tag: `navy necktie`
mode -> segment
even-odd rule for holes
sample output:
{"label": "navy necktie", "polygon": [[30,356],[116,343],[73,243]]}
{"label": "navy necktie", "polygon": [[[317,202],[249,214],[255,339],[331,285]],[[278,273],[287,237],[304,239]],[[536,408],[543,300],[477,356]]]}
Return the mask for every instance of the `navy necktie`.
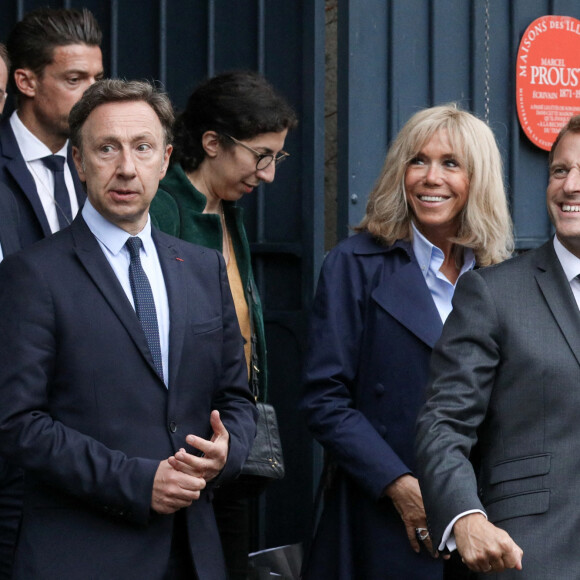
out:
{"label": "navy necktie", "polygon": [[69,225],[72,221],[72,213],[70,200],[64,177],[64,169],[65,157],[58,155],[50,155],[41,159],[45,166],[54,173],[54,199],[57,212],[60,229]]}
{"label": "navy necktie", "polygon": [[153,295],[149,281],[142,267],[140,257],[140,250],[142,246],[142,240],[138,237],[128,237],[126,245],[130,255],[129,278],[134,301],[136,313],[142,325],[147,341],[158,374],[163,380],[163,368],[157,317]]}

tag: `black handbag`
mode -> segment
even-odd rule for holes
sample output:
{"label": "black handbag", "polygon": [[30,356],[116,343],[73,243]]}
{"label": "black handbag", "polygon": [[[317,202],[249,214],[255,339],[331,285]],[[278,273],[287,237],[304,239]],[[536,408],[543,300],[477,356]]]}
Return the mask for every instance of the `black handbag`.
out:
{"label": "black handbag", "polygon": [[257,432],[249,455],[242,469],[239,480],[249,488],[254,488],[257,492],[261,491],[269,481],[283,479],[285,472],[283,454],[276,413],[273,406],[266,403],[258,402],[259,390],[259,382],[258,375],[259,371],[257,351],[257,338],[254,327],[252,303],[253,297],[251,292],[248,301],[247,299],[251,329],[250,389],[255,400],[259,414],[257,425]]}
{"label": "black handbag", "polygon": [[257,433],[251,450],[248,458],[242,469],[242,475],[253,476],[275,480],[283,478],[285,473],[284,463],[276,413],[272,405],[258,402],[257,406],[259,413],[257,425]]}

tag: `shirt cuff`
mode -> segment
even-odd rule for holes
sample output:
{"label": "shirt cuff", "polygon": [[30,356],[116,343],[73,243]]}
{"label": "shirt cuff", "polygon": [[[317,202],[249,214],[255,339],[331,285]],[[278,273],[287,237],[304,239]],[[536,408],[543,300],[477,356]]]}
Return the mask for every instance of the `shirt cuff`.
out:
{"label": "shirt cuff", "polygon": [[450,553],[451,552],[457,549],[455,538],[453,531],[453,527],[457,520],[467,515],[474,513],[480,513],[484,515],[487,520],[487,515],[482,511],[478,509],[474,509],[463,512],[455,517],[448,525],[445,530],[443,534],[441,542],[438,548],[439,551],[443,551],[446,547]]}

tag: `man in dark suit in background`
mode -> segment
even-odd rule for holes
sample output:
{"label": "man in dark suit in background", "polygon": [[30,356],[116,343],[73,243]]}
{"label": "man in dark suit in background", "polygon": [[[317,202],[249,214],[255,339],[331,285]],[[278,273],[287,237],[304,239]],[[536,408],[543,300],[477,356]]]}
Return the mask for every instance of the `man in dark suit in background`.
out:
{"label": "man in dark suit in background", "polygon": [[[6,255],[15,251],[20,248],[20,242],[18,234],[18,215],[15,201],[11,193],[7,188],[0,184],[0,260]],[[10,63],[7,52],[6,47],[0,43],[0,115],[3,111],[7,94],[7,85]]]}
{"label": "man in dark suit in background", "polygon": [[173,115],[168,97],[147,83],[106,80],[91,86],[71,112],[70,121],[74,161],[87,189],[87,202],[70,227],[0,263],[0,453],[25,470],[24,506],[14,569],[14,579],[95,579],[107,578],[224,580],[226,575],[211,499],[213,485],[230,480],[240,472],[255,434],[256,408],[248,388],[242,340],[221,254],[168,236],[152,228],[147,210],[168,165]]}
{"label": "man in dark suit in background", "polygon": [[4,183],[13,193],[19,206],[21,238],[24,247],[70,224],[83,202],[85,195],[70,156],[68,114],[88,86],[103,76],[102,58],[100,46],[102,35],[94,16],[87,10],[45,9],[28,13],[12,30],[7,43],[11,64],[10,85],[17,100],[17,110],[0,125],[0,183]]}
{"label": "man in dark suit in background", "polygon": [[[504,572],[501,577],[534,580],[577,578],[580,570],[580,552],[577,548],[580,525],[580,454],[577,447],[580,440],[580,229],[580,116],[575,117],[562,129],[550,152],[547,207],[557,235],[543,246],[496,266],[468,273],[459,281],[453,302],[454,307],[433,354],[428,399],[418,419],[416,446],[421,486],[434,547],[455,547],[470,569],[481,573]],[[476,444],[478,461],[473,466],[469,458]]]}
{"label": "man in dark suit in background", "polygon": [[[11,579],[11,569],[14,549],[20,517],[21,491],[20,472],[11,467],[0,458],[0,580],[7,580]],[[15,200],[9,189],[0,183],[0,261],[6,256],[20,249],[20,242],[18,230],[18,212]],[[0,113],[2,113],[6,98],[8,72],[10,67],[7,52],[4,45],[0,43]]]}

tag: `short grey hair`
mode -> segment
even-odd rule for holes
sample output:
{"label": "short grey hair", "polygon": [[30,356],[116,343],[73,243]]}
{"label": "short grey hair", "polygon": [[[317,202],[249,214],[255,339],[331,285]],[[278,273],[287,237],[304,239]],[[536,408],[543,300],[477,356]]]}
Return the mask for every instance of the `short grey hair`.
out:
{"label": "short grey hair", "polygon": [[143,81],[131,81],[115,79],[105,79],[96,82],[86,90],[82,97],[73,107],[69,116],[70,136],[71,144],[82,152],[82,127],[93,110],[102,105],[115,102],[145,102],[155,111],[161,123],[164,133],[165,145],[169,145],[172,140],[172,131],[174,120],[173,108],[167,94],[150,83]]}

